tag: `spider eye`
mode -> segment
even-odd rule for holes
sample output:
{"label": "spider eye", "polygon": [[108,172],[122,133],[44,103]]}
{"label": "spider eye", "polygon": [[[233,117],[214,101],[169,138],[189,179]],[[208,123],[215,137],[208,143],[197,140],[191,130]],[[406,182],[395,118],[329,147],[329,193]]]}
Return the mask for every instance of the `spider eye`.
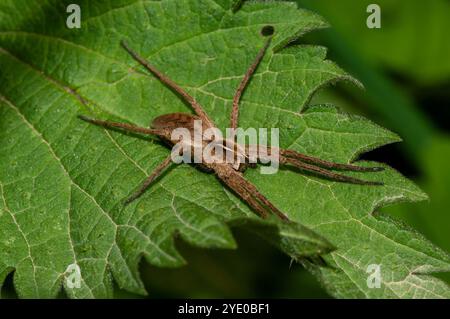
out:
{"label": "spider eye", "polygon": [[266,37],[269,36],[273,35],[275,31],[274,27],[271,25],[268,25],[264,26],[261,30],[261,34]]}

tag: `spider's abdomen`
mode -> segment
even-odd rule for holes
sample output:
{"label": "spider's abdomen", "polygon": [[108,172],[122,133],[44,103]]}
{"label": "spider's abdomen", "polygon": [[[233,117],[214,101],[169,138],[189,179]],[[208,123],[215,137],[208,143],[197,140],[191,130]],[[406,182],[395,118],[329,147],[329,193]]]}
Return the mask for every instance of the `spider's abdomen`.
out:
{"label": "spider's abdomen", "polygon": [[179,128],[186,128],[189,130],[194,130],[194,121],[202,121],[199,117],[195,115],[183,113],[171,113],[169,114],[165,114],[157,117],[151,122],[151,127],[155,129],[166,129],[173,130]]}
{"label": "spider's abdomen", "polygon": [[[180,113],[171,113],[157,117],[153,120],[151,124],[151,128],[160,130],[166,132],[167,137],[166,135],[165,139],[169,142],[173,144],[180,142],[183,137],[187,129],[189,135],[188,139],[184,138],[184,142],[189,144],[194,145],[194,136],[196,131],[202,136],[205,131],[209,128],[206,123],[202,122],[200,117],[192,114]],[[199,148],[201,144],[197,143]]]}

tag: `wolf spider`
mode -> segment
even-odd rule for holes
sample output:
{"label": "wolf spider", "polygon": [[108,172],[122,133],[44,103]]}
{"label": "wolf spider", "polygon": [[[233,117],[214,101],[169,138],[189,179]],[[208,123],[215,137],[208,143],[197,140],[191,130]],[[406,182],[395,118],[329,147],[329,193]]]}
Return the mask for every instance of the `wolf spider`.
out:
{"label": "wolf spider", "polygon": [[[173,113],[160,116],[153,120],[150,128],[139,127],[124,123],[107,121],[89,118],[85,116],[80,116],[81,119],[94,124],[109,128],[114,128],[137,133],[155,135],[159,137],[165,142],[174,145],[179,141],[171,138],[172,129],[185,128],[192,132],[194,120],[201,120],[205,128],[215,128],[215,124],[197,101],[182,88],[154,67],[150,63],[129,47],[127,43],[122,40],[121,45],[133,58],[171,89],[175,91],[181,98],[190,104],[196,115],[183,113]],[[244,178],[242,173],[249,165],[245,162],[238,162],[238,166],[223,161],[208,163],[201,161],[200,166],[214,172],[216,176],[263,218],[267,218],[272,212],[284,221],[289,221],[288,217],[272,204],[254,185]],[[342,170],[364,172],[382,171],[383,167],[362,167],[350,164],[336,163],[299,153],[293,150],[285,149],[277,149],[279,153],[279,165],[290,165],[304,171],[329,179],[341,182],[366,185],[383,185],[383,183],[362,180],[333,172],[329,170]],[[239,104],[242,94],[263,57],[271,42],[272,34],[266,35],[262,29],[262,35],[267,37],[264,45],[258,53],[254,61],[247,70],[234,95],[230,120],[230,127],[235,130],[238,124]],[[145,180],[139,189],[125,201],[125,205],[140,197],[156,178],[162,174],[164,170],[172,164],[172,159],[170,154]],[[248,148],[244,148],[234,145],[233,150],[248,160]],[[266,154],[270,154],[273,149],[269,147]]]}

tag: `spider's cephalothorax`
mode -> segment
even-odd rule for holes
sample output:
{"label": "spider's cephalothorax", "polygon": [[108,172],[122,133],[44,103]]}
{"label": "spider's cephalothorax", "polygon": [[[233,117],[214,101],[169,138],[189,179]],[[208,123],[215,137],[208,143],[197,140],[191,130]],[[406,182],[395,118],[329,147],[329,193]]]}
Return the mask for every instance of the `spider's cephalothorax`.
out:
{"label": "spider's cephalothorax", "polygon": [[[173,139],[172,135],[173,129],[184,128],[194,133],[194,124],[195,120],[201,120],[203,129],[214,128],[214,123],[198,102],[183,89],[159,71],[133,50],[125,42],[121,42],[123,46],[132,57],[157,77],[165,84],[176,92],[187,102],[191,105],[196,115],[181,113],[173,113],[160,116],[154,119],[151,124],[151,128],[145,128],[134,126],[129,124],[92,119],[85,116],[79,117],[86,121],[98,125],[111,128],[117,128],[137,133],[157,135],[167,143],[173,145],[181,141],[177,139]],[[235,161],[231,163],[220,161],[205,161],[201,159],[198,165],[212,172],[225,184],[263,218],[272,213],[287,221],[287,216],[274,206],[265,196],[261,194],[255,186],[243,177],[242,171],[251,166],[249,162],[248,148],[239,145],[233,141],[223,140],[223,147],[234,152]],[[276,149],[279,155],[278,160],[280,165],[290,165],[305,171],[311,172],[316,175],[336,181],[365,185],[382,185],[382,183],[362,180],[330,171],[331,170],[343,170],[365,172],[382,171],[383,167],[362,167],[350,164],[343,164],[326,161],[287,149]],[[238,125],[239,103],[242,94],[250,79],[263,57],[271,42],[272,34],[269,34],[265,43],[248,69],[235,93],[230,120],[230,128],[236,129]],[[129,203],[141,196],[150,185],[173,162],[170,154],[154,171],[137,191],[125,201]],[[194,145],[193,140],[183,141],[193,148],[197,147],[204,148],[208,141],[203,141],[201,145]],[[275,149],[267,146],[266,154],[271,154]]]}

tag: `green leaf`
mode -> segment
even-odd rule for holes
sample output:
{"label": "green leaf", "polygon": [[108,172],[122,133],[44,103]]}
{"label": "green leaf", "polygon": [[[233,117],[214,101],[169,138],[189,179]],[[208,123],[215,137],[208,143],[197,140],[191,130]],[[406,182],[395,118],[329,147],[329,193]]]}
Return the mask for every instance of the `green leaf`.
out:
{"label": "green leaf", "polygon": [[[122,288],[137,293],[146,293],[137,270],[142,256],[151,264],[163,267],[176,267],[185,263],[172,242],[175,233],[190,244],[202,247],[232,248],[236,246],[227,224],[240,225],[263,236],[293,257],[308,265],[335,296],[402,297],[448,296],[449,288],[426,273],[449,270],[449,257],[417,234],[382,216],[371,214],[376,208],[390,202],[423,200],[427,197],[410,182],[389,168],[383,173],[353,174],[366,179],[384,181],[385,187],[358,186],[331,182],[284,168],[274,175],[260,175],[258,170],[247,171],[246,176],[292,219],[315,230],[319,236],[299,224],[286,225],[274,220],[262,221],[213,177],[184,164],[170,170],[135,203],[125,208],[121,203],[170,152],[154,138],[141,138],[95,127],[79,120],[76,115],[83,113],[147,126],[151,119],[161,114],[191,111],[175,94],[136,64],[118,44],[123,39],[161,70],[195,96],[221,128],[227,126],[233,92],[264,40],[259,32],[264,25],[274,25],[276,32],[272,45],[243,97],[241,123],[243,127],[279,127],[282,146],[338,162],[350,162],[363,152],[399,140],[396,135],[364,119],[341,114],[333,106],[308,106],[312,95],[322,86],[341,80],[354,80],[332,62],[325,60],[326,50],[322,47],[285,45],[306,32],[327,26],[321,18],[288,2],[244,2],[237,12],[233,12],[233,2],[225,0],[109,1],[81,1],[82,29],[67,29],[65,25],[67,1],[27,2],[10,0],[0,6],[0,206],[0,280],[13,270],[15,288],[21,297],[55,297],[65,282],[67,266],[75,262],[81,268],[81,288],[64,287],[70,298],[111,297],[113,279]],[[381,289],[367,289],[367,265],[380,262],[383,276]],[[318,256],[329,251],[335,245],[336,251],[324,257],[327,266],[317,262]]]}

